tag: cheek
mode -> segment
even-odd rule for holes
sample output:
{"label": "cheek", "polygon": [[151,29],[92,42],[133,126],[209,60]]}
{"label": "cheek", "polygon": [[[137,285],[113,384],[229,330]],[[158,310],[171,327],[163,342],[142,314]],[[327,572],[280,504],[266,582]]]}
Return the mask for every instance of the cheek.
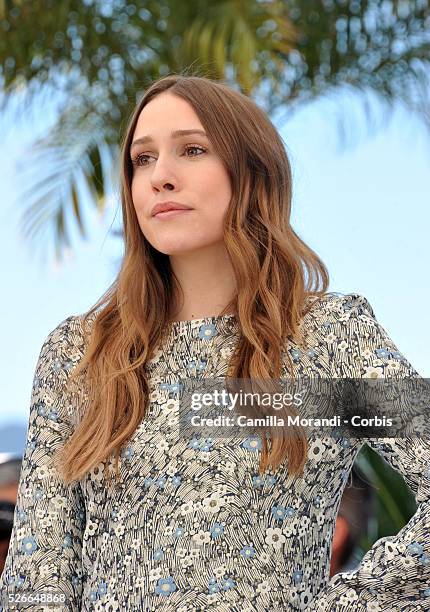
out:
{"label": "cheek", "polygon": [[140,180],[134,177],[131,183],[131,191],[133,203],[135,208],[137,212],[142,211],[144,205],[145,199],[145,191],[144,186]]}
{"label": "cheek", "polygon": [[228,174],[223,167],[221,167],[217,164],[215,168],[213,166],[210,171],[206,173],[203,180],[203,184],[213,196],[218,197],[223,204],[231,199],[231,188],[230,179]]}
{"label": "cheek", "polygon": [[147,206],[148,199],[146,195],[144,187],[139,180],[133,179],[131,186],[131,192],[133,205],[136,215],[138,224],[142,233],[153,246],[155,246],[154,242],[156,238],[153,234],[152,227],[153,226],[152,221],[148,216],[148,204]]}
{"label": "cheek", "polygon": [[201,200],[204,205],[205,214],[216,222],[220,223],[222,222],[229,207],[232,196],[232,192],[229,177],[224,171],[217,168],[217,172],[207,173],[200,186]]}

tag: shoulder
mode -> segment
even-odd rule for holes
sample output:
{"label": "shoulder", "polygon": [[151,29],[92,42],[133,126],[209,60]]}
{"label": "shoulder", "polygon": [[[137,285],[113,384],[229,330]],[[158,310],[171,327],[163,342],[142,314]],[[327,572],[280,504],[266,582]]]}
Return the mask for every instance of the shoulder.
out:
{"label": "shoulder", "polygon": [[84,327],[83,315],[70,315],[59,323],[50,331],[43,342],[42,351],[61,351],[70,345],[79,345],[83,339],[84,335],[83,331]]}
{"label": "shoulder", "polygon": [[367,298],[361,294],[355,293],[344,294],[337,292],[329,292],[320,297],[310,296],[307,299],[307,308],[306,313],[303,318],[305,320],[314,320],[320,323],[337,321],[341,322],[346,321],[353,317],[364,317],[375,318],[375,313]]}
{"label": "shoulder", "polygon": [[[71,315],[59,322],[47,335],[42,344],[37,361],[33,378],[30,421],[37,429],[43,422],[43,426],[56,427],[71,426],[75,414],[79,415],[78,406],[85,388],[80,380],[72,382],[71,375],[84,355],[83,326],[83,315]],[[47,420],[40,420],[43,416]]]}
{"label": "shoulder", "polygon": [[81,359],[85,351],[85,331],[84,315],[70,315],[59,323],[48,333],[43,342],[40,350],[36,369],[37,379],[48,379],[55,378],[56,380],[67,378],[71,371]]}
{"label": "shoulder", "polygon": [[379,325],[372,307],[366,297],[358,293],[352,293],[344,294],[336,292],[332,292],[319,296],[307,296],[304,313],[298,326],[305,342],[320,342],[325,343],[326,338],[331,338],[333,334],[338,337],[354,333],[363,334],[371,334]]}

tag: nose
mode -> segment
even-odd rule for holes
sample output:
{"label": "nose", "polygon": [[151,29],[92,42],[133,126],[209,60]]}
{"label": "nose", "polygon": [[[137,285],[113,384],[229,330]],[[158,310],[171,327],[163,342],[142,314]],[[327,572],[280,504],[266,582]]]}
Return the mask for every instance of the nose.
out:
{"label": "nose", "polygon": [[167,181],[161,184],[153,184],[155,192],[156,191],[160,191],[167,190],[171,191],[175,189],[175,188],[172,182],[169,182]]}
{"label": "nose", "polygon": [[159,156],[157,160],[153,162],[153,170],[150,179],[152,187],[156,191],[162,191],[163,189],[174,190],[177,184],[177,179],[172,167],[172,163],[170,163]]}

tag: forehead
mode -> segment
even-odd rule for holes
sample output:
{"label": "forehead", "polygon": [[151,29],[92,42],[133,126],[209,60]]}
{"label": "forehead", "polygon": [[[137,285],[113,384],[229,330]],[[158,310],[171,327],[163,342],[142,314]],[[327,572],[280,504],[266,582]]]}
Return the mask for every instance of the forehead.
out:
{"label": "forehead", "polygon": [[140,137],[148,134],[168,136],[174,129],[204,129],[198,117],[190,103],[176,95],[167,92],[163,92],[151,100],[142,110],[139,115],[134,132],[134,137]]}

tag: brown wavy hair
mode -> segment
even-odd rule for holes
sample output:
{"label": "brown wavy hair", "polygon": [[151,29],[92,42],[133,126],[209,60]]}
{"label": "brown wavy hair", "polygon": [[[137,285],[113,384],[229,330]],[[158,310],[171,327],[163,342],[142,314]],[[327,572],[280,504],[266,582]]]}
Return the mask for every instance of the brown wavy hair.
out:
{"label": "brown wavy hair", "polygon": [[[79,403],[80,420],[59,455],[59,472],[66,483],[79,479],[115,452],[117,478],[120,452],[145,416],[149,405],[145,365],[168,331],[180,301],[181,287],[171,268],[168,256],[159,252],[147,241],[140,228],[131,196],[132,165],[129,152],[132,138],[140,112],[151,99],[167,90],[185,100],[192,106],[231,179],[232,197],[225,217],[224,242],[236,276],[237,294],[221,314],[233,309],[239,326],[239,338],[226,375],[236,379],[280,379],[282,369],[281,349],[291,337],[300,342],[299,322],[309,307],[308,295],[320,297],[328,291],[328,272],[320,259],[298,236],[290,225],[292,190],[291,167],[281,138],[265,112],[250,98],[222,82],[199,76],[172,74],[159,79],[151,84],[136,107],[129,121],[121,146],[121,196],[125,249],[119,272],[114,282],[93,307],[82,316],[86,351],[68,382],[82,378],[86,398]],[[299,427],[297,436],[263,438],[259,469],[261,474],[269,467],[276,469],[286,458],[290,475],[301,474],[306,461],[308,442],[303,430]],[[293,375],[291,359],[286,351],[289,369]]]}

